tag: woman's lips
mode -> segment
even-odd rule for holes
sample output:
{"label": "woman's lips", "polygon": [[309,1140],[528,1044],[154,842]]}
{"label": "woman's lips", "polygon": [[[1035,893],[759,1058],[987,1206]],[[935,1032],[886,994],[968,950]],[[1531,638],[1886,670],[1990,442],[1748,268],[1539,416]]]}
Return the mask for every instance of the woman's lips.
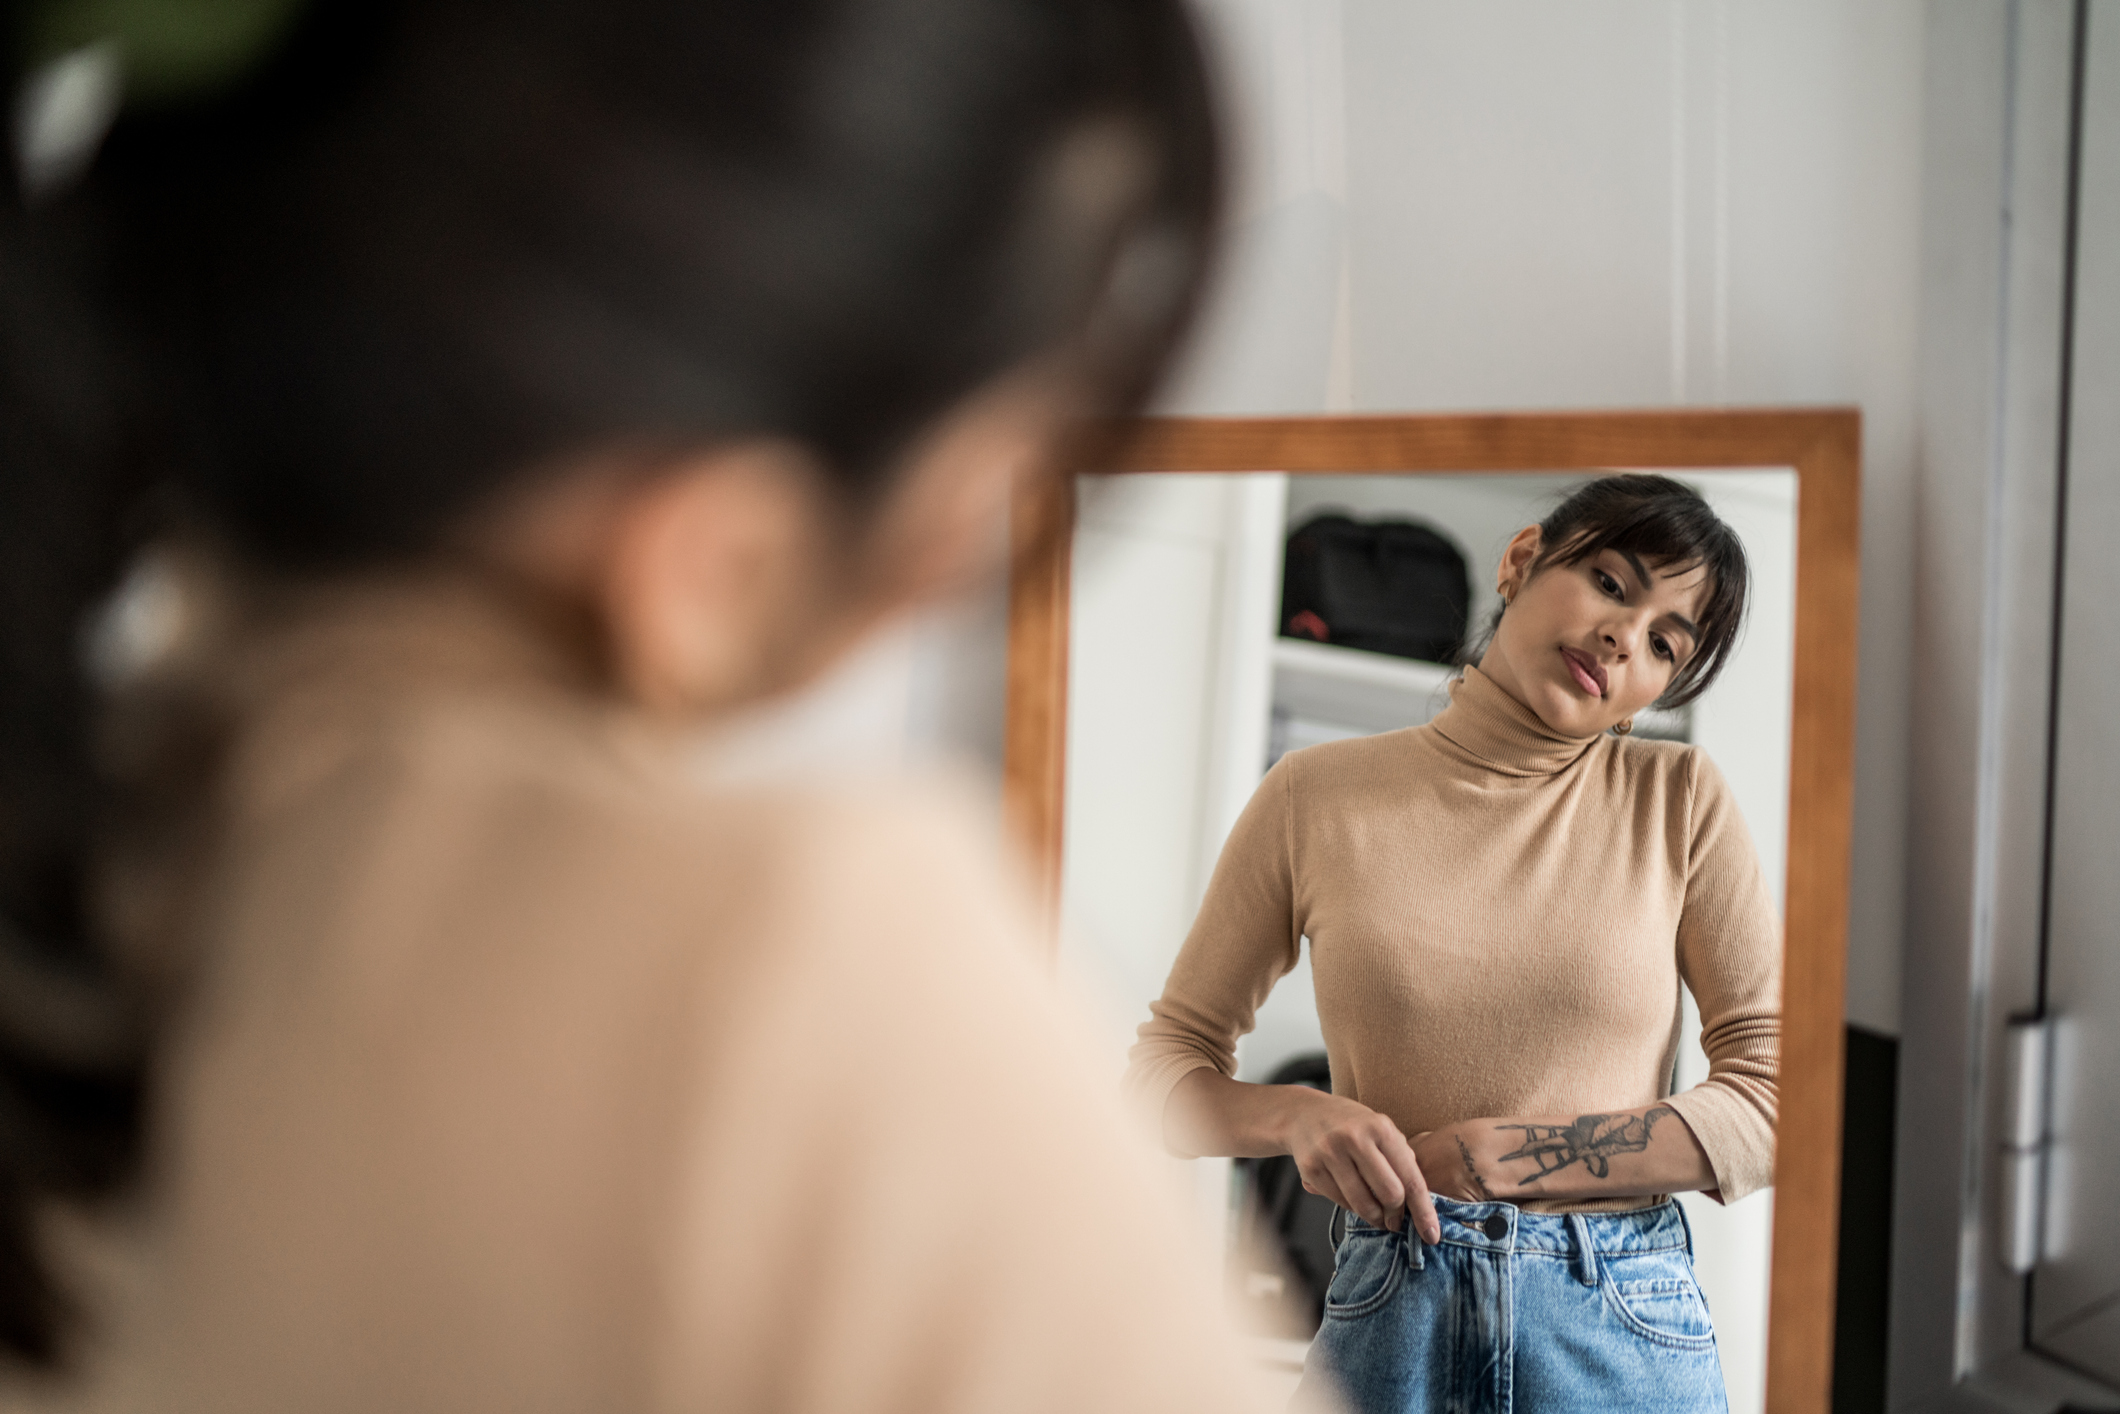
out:
{"label": "woman's lips", "polygon": [[1605,695],[1607,688],[1606,674],[1600,665],[1587,655],[1571,648],[1563,647],[1561,651],[1577,684],[1588,694],[1601,699]]}

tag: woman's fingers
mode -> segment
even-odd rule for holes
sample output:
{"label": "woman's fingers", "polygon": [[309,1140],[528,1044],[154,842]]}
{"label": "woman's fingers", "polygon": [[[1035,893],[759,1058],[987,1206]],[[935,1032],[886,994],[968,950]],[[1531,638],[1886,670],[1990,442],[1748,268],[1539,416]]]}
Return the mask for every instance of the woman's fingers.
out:
{"label": "woman's fingers", "polygon": [[[1393,1138],[1404,1149],[1403,1137],[1386,1123],[1387,1134],[1370,1133],[1358,1136],[1352,1147],[1351,1159],[1364,1184],[1383,1214],[1382,1218],[1366,1218],[1393,1231],[1399,1230],[1407,1207],[1408,1189],[1399,1167],[1384,1150]],[[1413,1171],[1418,1182],[1418,1168],[1415,1164]]]}
{"label": "woman's fingers", "polygon": [[1435,1210],[1431,1191],[1413,1148],[1403,1136],[1394,1131],[1382,1147],[1382,1155],[1390,1163],[1406,1194],[1405,1206],[1411,1217],[1414,1229],[1422,1240],[1432,1245],[1440,1241],[1440,1222]]}
{"label": "woman's fingers", "polygon": [[1366,1216],[1363,1205],[1367,1203],[1373,1206],[1373,1200],[1362,1186],[1342,1184],[1321,1156],[1312,1172],[1303,1172],[1303,1187],[1308,1191],[1324,1198],[1347,1211]]}
{"label": "woman's fingers", "polygon": [[1362,1173],[1349,1154],[1329,1148],[1323,1157],[1327,1178],[1341,1196],[1333,1201],[1375,1225],[1383,1225],[1385,1209],[1364,1179]]}
{"label": "woman's fingers", "polygon": [[[1374,1225],[1397,1231],[1401,1204],[1377,1192],[1378,1185],[1370,1180],[1372,1170],[1364,1165],[1359,1156],[1360,1146],[1341,1136],[1336,1136],[1313,1155],[1313,1169],[1304,1173],[1304,1186]],[[1379,1165],[1374,1172],[1385,1171]]]}

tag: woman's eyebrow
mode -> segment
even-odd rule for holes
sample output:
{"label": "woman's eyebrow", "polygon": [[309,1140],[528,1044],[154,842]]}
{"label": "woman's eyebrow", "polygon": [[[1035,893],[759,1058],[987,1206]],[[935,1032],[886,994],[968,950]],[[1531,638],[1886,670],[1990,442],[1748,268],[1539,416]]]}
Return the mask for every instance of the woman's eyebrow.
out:
{"label": "woman's eyebrow", "polygon": [[[1617,551],[1634,572],[1642,591],[1646,592],[1653,581],[1647,565],[1634,552],[1627,550]],[[1660,621],[1672,624],[1685,633],[1697,643],[1700,636],[1696,623],[1683,615],[1672,612],[1664,615]]]}

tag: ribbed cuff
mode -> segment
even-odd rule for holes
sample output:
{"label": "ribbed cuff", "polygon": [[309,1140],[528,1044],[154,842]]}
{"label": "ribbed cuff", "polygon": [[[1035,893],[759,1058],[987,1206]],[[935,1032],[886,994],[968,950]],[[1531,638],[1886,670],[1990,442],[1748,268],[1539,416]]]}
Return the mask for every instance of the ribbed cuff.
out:
{"label": "ribbed cuff", "polygon": [[1721,1200],[1728,1204],[1772,1184],[1774,1175],[1774,1138],[1771,1126],[1748,1100],[1711,1080],[1664,1101],[1684,1119],[1704,1151],[1714,1173]]}

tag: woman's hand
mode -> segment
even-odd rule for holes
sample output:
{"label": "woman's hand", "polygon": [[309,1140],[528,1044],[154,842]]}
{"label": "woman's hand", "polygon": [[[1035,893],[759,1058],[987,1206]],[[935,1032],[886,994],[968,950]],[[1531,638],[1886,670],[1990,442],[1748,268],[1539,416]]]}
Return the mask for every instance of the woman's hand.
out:
{"label": "woman's hand", "polygon": [[1356,1102],[1302,1086],[1252,1084],[1235,1081],[1210,1069],[1189,1072],[1172,1091],[1164,1113],[1165,1143],[1178,1154],[1254,1157],[1288,1154],[1294,1158],[1305,1189],[1333,1201],[1375,1225],[1398,1231],[1409,1213],[1414,1231],[1430,1244],[1440,1240],[1440,1225],[1413,1147],[1391,1119]]}
{"label": "woman's hand", "polygon": [[1407,1138],[1388,1117],[1346,1098],[1310,1090],[1314,1102],[1298,1105],[1286,1129],[1288,1152],[1294,1158],[1305,1189],[1358,1214],[1371,1224],[1398,1232],[1402,1217],[1410,1214],[1415,1233],[1431,1244],[1440,1240],[1440,1228],[1423,1168]]}
{"label": "woman's hand", "polygon": [[1492,1123],[1476,1121],[1418,1134],[1413,1143],[1415,1157],[1434,1194],[1463,1202],[1505,1201],[1517,1196],[1512,1192],[1500,1192],[1489,1186],[1488,1175],[1497,1173],[1493,1154],[1487,1155],[1484,1165],[1471,1146],[1473,1141],[1491,1141],[1494,1133]]}

